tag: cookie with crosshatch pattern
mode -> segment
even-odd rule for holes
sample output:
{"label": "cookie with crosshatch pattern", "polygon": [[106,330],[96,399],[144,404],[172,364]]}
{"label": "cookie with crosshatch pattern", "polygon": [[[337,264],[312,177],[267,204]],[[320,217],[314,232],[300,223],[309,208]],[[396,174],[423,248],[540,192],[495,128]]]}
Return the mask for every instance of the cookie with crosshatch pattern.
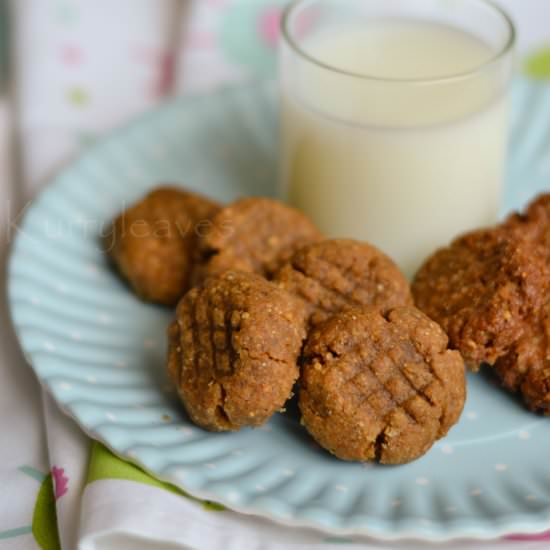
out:
{"label": "cookie with crosshatch pattern", "polygon": [[387,464],[407,463],[426,453],[437,439],[442,438],[458,420],[462,412],[466,394],[464,362],[459,353],[447,349],[447,336],[438,325],[414,307],[400,307],[384,311],[371,307],[351,309],[334,317],[314,330],[309,336],[304,349],[299,401],[303,424],[320,445],[341,459],[357,461],[377,461]]}
{"label": "cookie with crosshatch pattern", "polygon": [[254,273],[227,271],[220,275],[209,277],[204,284],[189,291],[178,305],[176,318],[169,330],[168,372],[177,389],[188,414],[197,425],[212,431],[235,431],[245,426],[260,426],[283,407],[291,392],[299,373],[298,362],[305,334],[305,311],[295,297]]}

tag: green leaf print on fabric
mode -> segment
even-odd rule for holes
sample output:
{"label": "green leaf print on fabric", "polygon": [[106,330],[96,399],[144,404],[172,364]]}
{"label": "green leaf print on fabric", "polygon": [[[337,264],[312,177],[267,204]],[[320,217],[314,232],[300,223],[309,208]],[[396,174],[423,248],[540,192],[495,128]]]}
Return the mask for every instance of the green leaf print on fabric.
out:
{"label": "green leaf print on fabric", "polygon": [[32,523],[32,533],[38,545],[44,550],[61,550],[60,542],[57,527],[57,519],[55,499],[53,483],[51,474],[47,474],[40,487],[34,509]]}
{"label": "green leaf print on fabric", "polygon": [[218,503],[210,501],[199,501],[202,505],[205,510],[217,512],[221,511],[225,511],[226,509],[224,506]]}
{"label": "green leaf print on fabric", "polygon": [[524,66],[526,74],[529,76],[536,79],[543,79],[550,80],[550,45],[542,49],[538,50],[527,58]]}
{"label": "green leaf print on fabric", "polygon": [[82,108],[89,104],[90,100],[90,96],[86,90],[80,87],[74,87],[69,89],[66,93],[67,101],[75,107]]}
{"label": "green leaf print on fabric", "polygon": [[92,442],[90,461],[88,469],[87,483],[103,479],[120,479],[133,481],[160,488],[202,504],[203,508],[212,511],[222,511],[226,509],[222,505],[208,501],[203,501],[195,498],[169,483],[163,482],[151,476],[137,466],[121,459],[116,456],[103,445],[98,442]]}

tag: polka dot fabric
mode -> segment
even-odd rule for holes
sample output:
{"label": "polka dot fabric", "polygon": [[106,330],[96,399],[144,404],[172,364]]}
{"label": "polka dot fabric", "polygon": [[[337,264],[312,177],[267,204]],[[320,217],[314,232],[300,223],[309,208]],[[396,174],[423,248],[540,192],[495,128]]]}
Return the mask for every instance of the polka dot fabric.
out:
{"label": "polka dot fabric", "polygon": [[183,23],[182,19],[175,20],[181,0],[117,0],[116,7],[103,1],[60,0],[37,2],[22,0],[13,5],[13,49],[17,70],[18,122],[26,145],[21,148],[25,183],[29,188],[27,194],[31,194],[37,182],[81,148],[88,146],[96,137],[163,100],[173,89],[177,30]]}
{"label": "polka dot fabric", "polygon": [[[283,9],[289,0],[195,0],[191,6],[189,31],[184,36],[179,52],[179,68],[176,72],[176,86],[179,91],[201,91],[209,89],[221,83],[259,78],[274,77],[276,70],[276,56],[279,37],[279,25]],[[210,68],[207,72],[203,70],[205,64]]]}

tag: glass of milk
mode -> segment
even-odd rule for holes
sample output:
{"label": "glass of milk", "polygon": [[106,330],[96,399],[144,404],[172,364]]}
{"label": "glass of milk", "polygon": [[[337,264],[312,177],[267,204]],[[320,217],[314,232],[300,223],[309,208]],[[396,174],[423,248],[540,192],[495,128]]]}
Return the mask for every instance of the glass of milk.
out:
{"label": "glass of milk", "polygon": [[512,76],[515,33],[510,17],[487,0],[299,0],[290,5],[284,16],[281,52],[282,187],[288,201],[308,214],[329,237],[350,237],[371,242],[393,257],[410,277],[427,256],[461,232],[497,221],[504,174],[507,141],[510,81]]}

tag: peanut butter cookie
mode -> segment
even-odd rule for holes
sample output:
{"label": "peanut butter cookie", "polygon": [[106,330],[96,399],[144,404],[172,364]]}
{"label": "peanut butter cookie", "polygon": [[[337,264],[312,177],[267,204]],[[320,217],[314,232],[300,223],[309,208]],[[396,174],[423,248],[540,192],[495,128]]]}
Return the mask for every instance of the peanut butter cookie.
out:
{"label": "peanut butter cookie", "polygon": [[237,270],[257,273],[269,279],[278,268],[289,259],[297,249],[308,243],[320,240],[322,236],[310,220],[300,212],[278,201],[267,198],[244,198],[222,209],[213,219],[213,229],[207,237],[200,242],[197,264],[193,279],[197,285],[208,276],[228,270]]}
{"label": "peanut butter cookie", "polygon": [[337,315],[312,331],[305,345],[299,402],[303,423],[319,444],[341,459],[360,461],[376,460],[388,464],[400,464],[414,460],[423,454],[457,422],[463,409],[465,398],[465,372],[463,360],[458,352],[447,350],[447,337],[438,325],[414,307],[400,307],[383,312],[373,307],[351,309]]}
{"label": "peanut butter cookie", "polygon": [[274,280],[280,287],[298,296],[307,308],[311,325],[315,326],[348,307],[370,305],[386,308],[413,304],[408,282],[391,259],[373,246],[366,243],[347,239],[333,239],[311,244],[300,249],[294,255],[275,275]]}
{"label": "peanut butter cookie", "polygon": [[533,312],[544,304],[549,272],[543,248],[533,242],[521,238],[502,227],[491,229],[475,231],[458,238],[449,246],[436,252],[419,270],[412,285],[412,290],[416,305],[430,317],[440,324],[449,336],[451,347],[460,351],[471,369],[476,371],[482,361],[493,365],[521,337]]}
{"label": "peanut butter cookie", "polygon": [[169,328],[169,345],[168,370],[189,415],[196,424],[212,431],[237,430],[244,426],[258,426],[266,422],[272,414],[283,407],[298,376],[298,360],[305,335],[305,315],[300,303],[292,296],[256,274],[243,272],[227,271],[220,275],[209,277],[204,285],[190,290],[178,305],[176,321]]}
{"label": "peanut butter cookie", "polygon": [[162,187],[154,190],[136,204],[118,215],[112,223],[104,240],[104,246],[122,275],[127,280],[138,296],[147,301],[174,306],[189,288],[193,254],[198,242],[209,230],[210,218],[220,209],[218,204],[202,196],[171,187]]}

